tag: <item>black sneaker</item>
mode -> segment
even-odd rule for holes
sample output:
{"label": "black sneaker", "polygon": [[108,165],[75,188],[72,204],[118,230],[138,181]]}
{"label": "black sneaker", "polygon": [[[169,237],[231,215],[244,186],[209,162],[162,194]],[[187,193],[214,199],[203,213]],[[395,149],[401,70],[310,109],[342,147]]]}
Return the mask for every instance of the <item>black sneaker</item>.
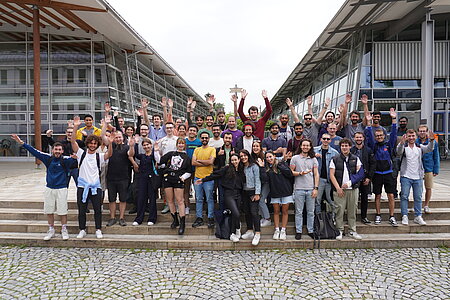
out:
{"label": "black sneaker", "polygon": [[207,223],[208,228],[213,228],[215,225],[214,219],[212,218],[208,218],[208,225]]}
{"label": "black sneaker", "polygon": [[314,233],[308,233],[308,236],[312,238],[312,239],[316,238],[314,236]]}
{"label": "black sneaker", "polygon": [[124,219],[120,219],[119,221],[119,225],[122,226],[127,226],[127,224],[125,220]]}
{"label": "black sneaker", "polygon": [[117,221],[114,217],[113,219],[110,219],[107,224],[108,225],[105,225],[109,227],[114,225],[114,223],[115,225]]}
{"label": "black sneaker", "polygon": [[302,233],[296,233],[295,238],[296,240],[300,240],[302,237]]}
{"label": "black sneaker", "polygon": [[192,227],[196,228],[197,227],[204,225],[203,219],[199,217],[197,217],[195,221],[192,225]]}
{"label": "black sneaker", "polygon": [[361,220],[363,224],[367,224],[365,225],[370,224],[371,224],[371,222],[366,216],[365,218],[361,218],[363,219]]}

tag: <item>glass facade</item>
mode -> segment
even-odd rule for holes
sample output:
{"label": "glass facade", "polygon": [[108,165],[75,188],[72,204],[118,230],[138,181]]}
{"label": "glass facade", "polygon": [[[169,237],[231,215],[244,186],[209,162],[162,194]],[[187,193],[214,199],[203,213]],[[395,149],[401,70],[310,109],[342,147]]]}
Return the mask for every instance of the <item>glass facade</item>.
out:
{"label": "glass facade", "polygon": [[[189,91],[175,86],[173,79],[154,73],[150,59],[144,59],[143,55],[126,53],[110,42],[101,38],[87,38],[46,34],[41,34],[40,56],[41,62],[41,116],[43,133],[52,128],[57,139],[62,137],[69,119],[76,115],[93,114],[96,127],[100,127],[100,119],[103,115],[103,109],[105,102],[109,101],[113,109],[118,110],[127,123],[135,124],[135,112],[142,97],[149,99],[149,113],[161,113],[160,98],[166,96],[174,100],[174,117],[185,117],[186,101]],[[20,150],[10,138],[11,133],[18,133],[24,141],[34,143],[34,128],[33,53],[32,33],[14,32],[0,32],[0,157],[11,156],[28,156],[27,152]],[[206,108],[199,102],[198,109],[205,112]]]}

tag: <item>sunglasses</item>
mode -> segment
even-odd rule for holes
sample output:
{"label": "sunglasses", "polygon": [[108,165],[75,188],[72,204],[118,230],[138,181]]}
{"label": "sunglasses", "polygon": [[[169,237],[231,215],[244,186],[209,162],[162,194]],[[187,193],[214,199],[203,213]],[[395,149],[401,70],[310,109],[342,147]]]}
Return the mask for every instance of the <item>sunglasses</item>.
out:
{"label": "sunglasses", "polygon": [[331,138],[322,138],[322,140],[331,140]]}
{"label": "sunglasses", "polygon": [[304,120],[312,120],[312,118],[304,118]]}
{"label": "sunglasses", "polygon": [[202,137],[199,139],[209,139],[209,137]]}
{"label": "sunglasses", "polygon": [[384,137],[384,135],[375,135],[375,137]]}

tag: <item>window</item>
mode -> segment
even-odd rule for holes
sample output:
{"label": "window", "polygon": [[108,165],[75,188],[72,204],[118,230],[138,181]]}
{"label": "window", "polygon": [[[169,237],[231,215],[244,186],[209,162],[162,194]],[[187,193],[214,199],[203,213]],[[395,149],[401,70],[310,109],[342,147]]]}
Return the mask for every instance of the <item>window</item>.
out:
{"label": "window", "polygon": [[0,84],[3,85],[7,85],[7,70],[1,70],[0,73]]}
{"label": "window", "polygon": [[19,71],[19,77],[20,85],[26,85],[26,70],[22,69],[20,70]]}
{"label": "window", "polygon": [[99,68],[95,68],[95,79],[96,83],[101,83],[103,82],[102,75],[102,70]]}
{"label": "window", "polygon": [[72,69],[67,69],[67,83],[74,83],[74,70]]}
{"label": "window", "polygon": [[86,77],[86,69],[79,69],[78,72],[79,82],[82,83],[86,83],[87,78]]}
{"label": "window", "polygon": [[52,69],[52,83],[53,85],[57,85],[59,81],[59,78],[58,69]]}

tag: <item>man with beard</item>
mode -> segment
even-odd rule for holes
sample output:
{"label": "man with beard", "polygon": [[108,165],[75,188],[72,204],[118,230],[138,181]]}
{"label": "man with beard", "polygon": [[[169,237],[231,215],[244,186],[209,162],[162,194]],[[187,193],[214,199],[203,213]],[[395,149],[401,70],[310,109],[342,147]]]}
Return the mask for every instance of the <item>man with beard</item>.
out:
{"label": "man with beard", "polygon": [[[156,141],[166,136],[166,132],[165,127],[162,123],[162,119],[160,114],[154,114],[152,120],[154,125],[150,125],[147,109],[148,105],[148,101],[145,97],[141,100],[141,104],[143,112],[144,124],[147,124],[149,128],[148,137],[152,140]],[[165,97],[162,102],[166,101]]]}
{"label": "man with beard", "polygon": [[[74,137],[71,138],[72,147],[76,154],[79,166],[79,173],[77,195],[78,217],[80,233],[76,237],[80,239],[86,237],[86,211],[88,202],[92,203],[94,210],[94,216],[96,231],[96,236],[99,240],[104,237],[101,231],[102,222],[101,201],[102,192],[100,182],[100,165],[112,156],[113,146],[108,147],[108,152],[104,154],[96,152],[101,142],[100,137],[92,134],[85,139],[86,150],[79,148]],[[74,119],[74,131],[76,131],[81,123],[80,119],[77,115]],[[116,134],[112,132],[109,141],[105,140],[110,144],[113,140]],[[103,129],[106,129],[106,121]]]}
{"label": "man with beard", "polygon": [[97,128],[98,127],[93,126],[93,116],[89,114],[84,115],[84,120],[85,126],[81,128],[76,131],[76,139],[79,140],[84,141],[87,137],[88,136],[93,134],[97,136],[101,136],[101,129]]}
{"label": "man with beard", "polygon": [[[264,99],[266,108],[266,112],[262,118],[258,119],[259,112],[257,106],[251,106],[248,111],[249,115],[249,119],[243,112],[244,104],[247,94],[248,95],[246,90],[242,88],[241,95],[241,100],[239,106],[238,112],[241,119],[245,124],[248,121],[252,122],[255,128],[253,134],[261,140],[264,138],[264,134],[265,126],[270,117],[272,113],[272,107],[270,102],[268,98],[266,90],[262,90],[262,95]],[[251,147],[249,152],[251,153]]]}
{"label": "man with beard", "polygon": [[212,132],[213,136],[209,141],[209,146],[213,147],[214,148],[219,148],[223,146],[224,145],[224,141],[223,140],[220,136],[222,132],[219,124],[214,124],[212,127]]}
{"label": "man with beard", "polygon": [[407,133],[408,127],[407,129],[408,122],[408,118],[405,116],[401,116],[399,120],[399,127],[398,129],[397,136],[401,137]]}
{"label": "man with beard", "polygon": [[303,132],[303,124],[299,122],[298,122],[294,124],[294,136],[288,141],[287,148],[287,152],[296,153],[299,148],[302,139],[303,140],[304,139]]}
{"label": "man with beard", "polygon": [[[431,198],[433,185],[433,178],[439,174],[440,166],[440,157],[438,148],[436,143],[434,149],[431,153],[425,153],[422,159],[424,170],[425,199],[424,207],[424,211],[426,214],[430,213],[429,203]],[[416,144],[421,145],[427,145],[431,141],[428,136],[428,127],[425,125],[420,125],[418,129],[418,139],[416,140]]]}
{"label": "man with beard", "polygon": [[313,142],[313,146],[317,146],[320,140],[319,133],[322,127],[322,119],[331,101],[329,98],[326,99],[323,107],[319,114],[318,118],[316,120],[313,116],[313,110],[312,106],[313,102],[312,96],[307,96],[308,113],[304,115],[303,120],[304,118],[304,137],[311,140]]}
{"label": "man with beard", "polygon": [[[216,158],[214,162],[214,169],[217,170],[229,164],[229,159],[230,155],[234,153],[234,148],[232,145],[232,134],[228,132],[224,135],[223,140],[223,145],[220,147],[216,147]],[[223,179],[218,179],[216,184],[218,188],[219,200],[219,207],[221,210],[225,209],[223,189],[222,185],[219,182]]]}
{"label": "man with beard", "polygon": [[[213,166],[216,155],[216,150],[208,145],[210,138],[208,132],[204,132],[199,136],[202,143],[201,147],[195,149],[192,159],[192,165],[196,167],[194,182],[197,182],[198,179],[202,179],[210,175],[213,171]],[[208,228],[214,227],[214,220],[213,216],[214,206],[213,192],[214,188],[214,181],[210,181],[199,184],[194,184],[196,203],[196,221],[191,225],[195,228],[203,225],[203,200],[205,195],[208,207]]]}
{"label": "man with beard", "polygon": [[227,126],[225,112],[221,111],[217,113],[216,117],[216,121],[217,123],[220,127],[221,131],[223,131],[225,130]]}
{"label": "man with beard", "polygon": [[237,128],[236,125],[236,118],[235,116],[231,116],[228,118],[227,129],[222,132],[221,137],[223,138],[226,133],[231,133],[233,138],[232,139],[232,144],[234,148],[236,145],[237,140],[245,134]]}
{"label": "man with beard", "polygon": [[254,124],[250,122],[245,123],[243,129],[245,134],[237,139],[235,149],[236,147],[236,152],[238,152],[243,149],[247,150],[250,154],[252,150],[253,141],[255,140],[259,140],[258,138],[253,135],[254,129]]}
{"label": "man with beard", "polygon": [[198,135],[197,137],[200,138],[201,133],[206,132],[208,133],[211,138],[213,136],[212,127],[214,123],[214,119],[213,115],[208,115],[207,114],[205,124],[206,122],[206,127],[199,130]]}
{"label": "man with beard", "polygon": [[[198,128],[194,125],[190,125],[188,129],[188,135],[186,139],[186,152],[189,158],[192,160],[193,152],[194,154],[195,149],[202,146],[201,140],[197,138]],[[191,187],[193,176],[190,176],[189,178],[184,181],[185,185],[184,193],[185,205],[185,213],[187,216],[190,212],[189,203],[190,205],[190,199],[189,201],[190,195]],[[194,174],[195,170],[195,166],[191,166],[192,168],[192,172],[190,173]]]}
{"label": "man with beard", "polygon": [[12,134],[12,138],[30,152],[35,157],[43,162],[47,169],[46,174],[46,186],[44,194],[44,212],[47,216],[47,218],[49,229],[44,239],[47,241],[54,237],[55,237],[54,220],[54,213],[60,215],[62,228],[61,233],[63,240],[69,240],[69,235],[67,229],[67,214],[68,210],[67,199],[67,183],[70,179],[68,173],[69,167],[77,161],[72,158],[63,156],[63,146],[60,142],[55,142],[52,149],[52,155],[47,154],[37,150],[31,146],[23,142],[16,134]]}
{"label": "man with beard", "polygon": [[[351,140],[354,144],[355,142],[354,137],[356,132],[364,132],[365,126],[362,124],[359,112],[355,110],[350,113],[350,123],[347,124],[347,117],[348,107],[352,101],[351,95],[347,94],[346,96],[345,103],[342,113],[341,112],[340,125],[345,137]],[[362,95],[362,98],[367,98],[367,95]]]}
{"label": "man with beard", "polygon": [[[60,142],[63,146],[64,151],[63,154],[65,156],[70,156],[74,154],[75,154],[72,148],[71,144],[71,140],[73,133],[73,124],[69,122],[69,126],[66,130],[66,137],[61,141]],[[70,166],[69,167],[69,173],[70,171],[69,179],[67,183],[69,187],[70,181],[70,177],[72,177],[75,183],[76,186],[78,182],[78,176],[79,172],[78,165],[76,161],[74,161],[74,163]],[[76,140],[77,143],[80,148],[84,148],[85,147],[84,143],[80,140]]]}
{"label": "man with beard", "polygon": [[[341,139],[342,139],[341,137],[336,135],[337,129],[337,125],[334,123],[329,123],[327,127],[327,132],[331,139],[329,146],[339,152],[340,151],[340,147],[339,144]],[[319,144],[321,144],[320,142]]]}
{"label": "man with beard", "polygon": [[364,145],[365,138],[363,132],[356,132],[353,137],[354,141],[354,145],[351,149],[350,152],[358,157],[361,161],[363,165],[364,171],[364,178],[361,182],[359,188],[359,192],[361,203],[361,222],[365,224],[369,224],[372,222],[367,218],[368,200],[368,196],[370,192],[370,183],[373,177],[375,169],[376,162],[374,157],[373,152],[370,148]]}
{"label": "man with beard", "polygon": [[282,114],[279,119],[279,136],[284,139],[285,139],[286,142],[292,139],[293,134],[293,130],[289,125],[289,116],[286,114]]}
{"label": "man with beard", "polygon": [[262,144],[263,151],[266,152],[269,150],[273,152],[278,159],[282,158],[286,153],[287,143],[285,139],[279,136],[279,125],[275,123],[270,126],[270,133],[269,137],[263,139]]}

